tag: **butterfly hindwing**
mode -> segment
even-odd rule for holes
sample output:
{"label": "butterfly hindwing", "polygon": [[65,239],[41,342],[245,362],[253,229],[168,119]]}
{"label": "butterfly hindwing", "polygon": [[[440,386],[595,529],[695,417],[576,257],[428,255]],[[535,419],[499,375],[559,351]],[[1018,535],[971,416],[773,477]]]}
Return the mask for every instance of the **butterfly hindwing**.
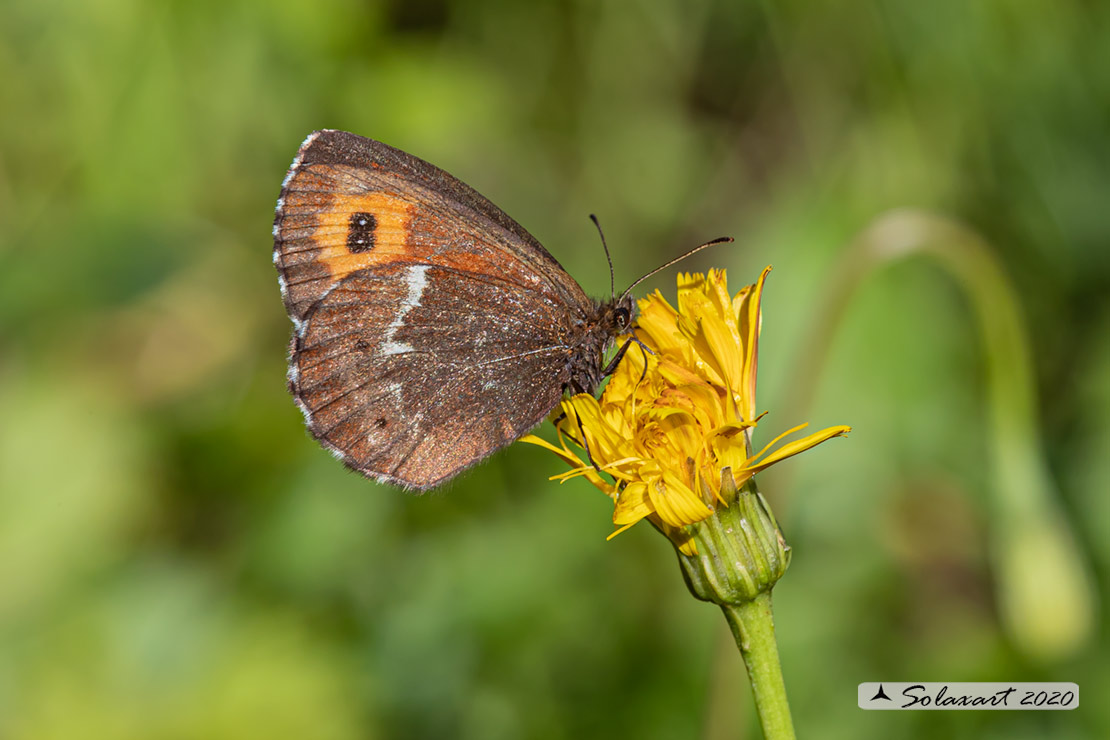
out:
{"label": "butterfly hindwing", "polygon": [[[414,264],[391,264],[364,269],[347,277],[308,314],[304,334],[294,338],[290,386],[312,433],[351,467],[367,475],[420,488],[430,488],[510,442],[541,421],[560,398],[575,328],[559,320],[558,305],[539,306],[533,297],[510,283],[453,269]],[[496,314],[487,310],[490,305],[500,306]]]}

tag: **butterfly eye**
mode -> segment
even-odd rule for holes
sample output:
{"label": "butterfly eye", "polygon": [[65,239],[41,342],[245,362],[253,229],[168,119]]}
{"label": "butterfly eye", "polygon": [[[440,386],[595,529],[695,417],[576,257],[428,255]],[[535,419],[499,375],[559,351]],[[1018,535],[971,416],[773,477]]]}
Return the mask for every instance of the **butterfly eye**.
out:
{"label": "butterfly eye", "polygon": [[614,319],[617,327],[622,330],[628,328],[630,321],[630,314],[629,310],[623,307],[618,307],[614,312]]}

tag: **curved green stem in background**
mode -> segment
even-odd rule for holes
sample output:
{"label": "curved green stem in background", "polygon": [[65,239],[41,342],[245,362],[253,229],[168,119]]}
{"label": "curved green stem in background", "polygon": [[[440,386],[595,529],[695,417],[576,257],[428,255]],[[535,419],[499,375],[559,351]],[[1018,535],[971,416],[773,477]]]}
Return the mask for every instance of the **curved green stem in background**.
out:
{"label": "curved green stem in background", "polygon": [[808,406],[819,366],[823,364],[834,330],[860,284],[884,266],[917,255],[931,256],[960,286],[971,302],[984,352],[993,487],[988,499],[990,551],[994,567],[998,604],[1005,627],[1020,650],[1037,659],[1054,660],[1073,654],[1089,640],[1093,628],[1096,597],[1086,565],[1060,506],[1057,489],[1045,463],[1038,426],[1032,359],[1017,296],[988,243],[959,223],[920,211],[900,208],[876,219],[845,253],[827,296],[813,314],[821,317],[808,346],[812,361],[798,365],[807,376],[790,386],[806,396],[794,400]]}

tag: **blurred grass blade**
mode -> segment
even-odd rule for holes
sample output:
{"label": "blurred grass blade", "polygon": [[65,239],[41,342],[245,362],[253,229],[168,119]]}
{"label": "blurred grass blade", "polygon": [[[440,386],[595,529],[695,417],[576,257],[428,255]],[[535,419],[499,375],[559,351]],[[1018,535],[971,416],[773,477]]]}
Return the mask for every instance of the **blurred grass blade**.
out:
{"label": "blurred grass blade", "polygon": [[[844,256],[822,304],[813,314],[822,317],[808,345],[813,362],[805,364],[801,372],[817,375],[837,324],[858,288],[882,267],[918,255],[931,257],[953,278],[967,296],[975,317],[986,367],[987,411],[992,485],[989,497],[989,549],[994,569],[997,602],[1004,626],[1021,652],[1040,660],[1058,660],[1074,654],[1091,640],[1097,599],[1087,564],[1060,505],[1059,492],[1047,468],[1039,432],[1033,363],[1017,296],[988,243],[959,223],[921,211],[899,208],[880,217],[864,230]],[[803,378],[791,385],[805,395],[817,386],[812,378]],[[797,397],[794,402],[808,406],[809,395]]]}

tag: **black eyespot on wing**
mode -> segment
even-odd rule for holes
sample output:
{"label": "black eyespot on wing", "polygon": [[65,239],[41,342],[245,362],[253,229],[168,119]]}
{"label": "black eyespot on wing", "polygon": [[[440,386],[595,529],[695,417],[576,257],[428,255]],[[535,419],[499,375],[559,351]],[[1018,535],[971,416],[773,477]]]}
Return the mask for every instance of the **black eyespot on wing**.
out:
{"label": "black eyespot on wing", "polygon": [[373,214],[366,212],[355,212],[349,217],[346,245],[349,253],[361,253],[371,251],[375,245],[375,233],[377,226],[377,219]]}

